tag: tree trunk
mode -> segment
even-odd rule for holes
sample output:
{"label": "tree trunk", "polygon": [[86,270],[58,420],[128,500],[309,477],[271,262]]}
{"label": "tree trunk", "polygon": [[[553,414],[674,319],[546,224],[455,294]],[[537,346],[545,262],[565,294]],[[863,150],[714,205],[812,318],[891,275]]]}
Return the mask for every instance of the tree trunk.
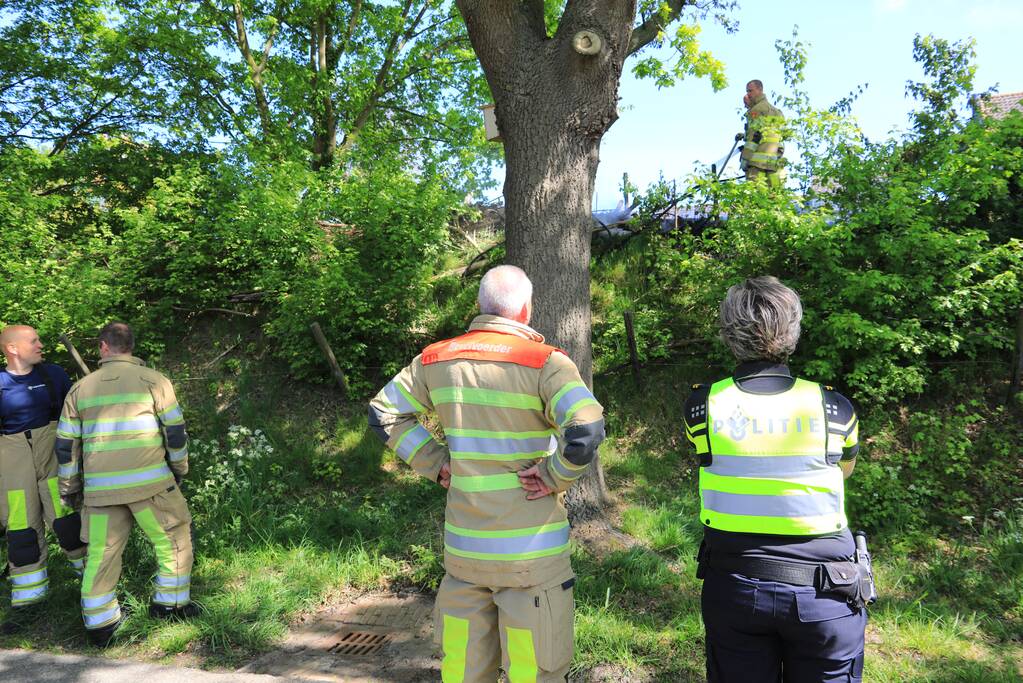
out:
{"label": "tree trunk", "polygon": [[[592,384],[590,296],[590,259],[591,203],[602,135],[617,118],[618,82],[628,48],[635,3],[569,2],[554,37],[547,38],[542,2],[481,2],[477,0],[458,0],[475,52],[479,58],[495,100],[498,126],[504,141],[506,170],[505,195],[507,261],[523,268],[534,283],[534,327],[571,356],[587,384]],[[569,513],[575,523],[599,514],[607,498],[599,458],[568,494]],[[572,43],[581,30],[600,39],[598,51],[585,54]]]}
{"label": "tree trunk", "polygon": [[[539,117],[562,118],[568,113],[560,103],[550,112],[541,112],[533,105],[517,117],[513,114],[501,117],[502,132],[505,137],[506,178],[505,182],[507,262],[522,267],[534,284],[534,312],[532,326],[547,338],[547,342],[564,349],[576,364],[584,381],[592,386],[590,271],[591,215],[590,206],[598,160],[599,141],[573,136],[555,126],[534,126]],[[599,514],[608,497],[598,456],[588,471],[569,491],[567,501],[572,522],[579,522]]]}

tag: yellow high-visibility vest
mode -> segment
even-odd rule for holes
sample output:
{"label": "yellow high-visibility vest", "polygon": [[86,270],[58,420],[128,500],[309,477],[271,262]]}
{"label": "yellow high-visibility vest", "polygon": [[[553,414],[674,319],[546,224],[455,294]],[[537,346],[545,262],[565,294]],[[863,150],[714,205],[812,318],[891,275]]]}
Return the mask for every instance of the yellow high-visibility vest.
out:
{"label": "yellow high-visibility vest", "polygon": [[709,392],[706,412],[710,465],[700,467],[701,523],[715,529],[734,532],[804,536],[832,533],[846,528],[847,520],[844,509],[844,478],[839,464],[828,464],[828,425],[821,385],[798,378],[789,390],[778,394],[754,394],[742,390],[731,377],[713,384]]}

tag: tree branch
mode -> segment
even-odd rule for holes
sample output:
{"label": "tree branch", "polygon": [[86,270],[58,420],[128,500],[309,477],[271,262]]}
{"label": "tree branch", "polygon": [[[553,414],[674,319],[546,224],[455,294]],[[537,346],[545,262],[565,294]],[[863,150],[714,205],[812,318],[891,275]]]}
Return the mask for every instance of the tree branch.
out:
{"label": "tree branch", "polygon": [[[394,32],[385,51],[384,60],[374,79],[374,86],[367,99],[346,132],[344,139],[337,149],[337,154],[342,155],[350,150],[356,138],[368,121],[373,110],[386,90],[385,84],[396,57],[409,38],[413,36],[417,27],[425,15],[430,3],[424,3],[420,10],[405,32]],[[405,0],[401,15],[403,20],[408,17],[414,0]]]}
{"label": "tree branch", "polygon": [[235,41],[248,66],[253,85],[254,94],[264,136],[269,137],[272,132],[272,121],[269,104],[263,85],[261,75],[265,62],[261,65],[257,63],[250,48],[244,22],[243,12],[240,0],[234,0],[233,4],[236,32]]}
{"label": "tree branch", "polygon": [[691,0],[667,0],[666,4],[669,6],[670,10],[666,17],[656,14],[650,16],[641,24],[633,29],[630,40],[627,55],[631,55],[638,51],[654,40],[665,27],[679,17],[686,6],[690,4],[696,4]]}

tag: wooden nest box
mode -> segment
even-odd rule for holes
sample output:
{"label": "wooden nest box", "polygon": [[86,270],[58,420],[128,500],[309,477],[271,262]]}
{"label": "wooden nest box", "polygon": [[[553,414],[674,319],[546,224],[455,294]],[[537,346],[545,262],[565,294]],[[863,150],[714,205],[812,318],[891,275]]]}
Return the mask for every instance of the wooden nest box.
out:
{"label": "wooden nest box", "polygon": [[503,140],[498,129],[495,108],[495,104],[490,103],[481,107],[483,115],[486,139],[493,142],[500,142]]}

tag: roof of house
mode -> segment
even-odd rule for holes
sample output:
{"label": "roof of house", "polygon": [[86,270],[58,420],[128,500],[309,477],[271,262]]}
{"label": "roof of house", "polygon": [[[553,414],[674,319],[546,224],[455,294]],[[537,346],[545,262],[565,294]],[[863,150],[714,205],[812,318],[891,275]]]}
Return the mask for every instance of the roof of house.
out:
{"label": "roof of house", "polygon": [[1023,111],[1023,92],[983,95],[974,95],[971,99],[974,109],[979,115],[999,119],[1003,118],[1011,111]]}

